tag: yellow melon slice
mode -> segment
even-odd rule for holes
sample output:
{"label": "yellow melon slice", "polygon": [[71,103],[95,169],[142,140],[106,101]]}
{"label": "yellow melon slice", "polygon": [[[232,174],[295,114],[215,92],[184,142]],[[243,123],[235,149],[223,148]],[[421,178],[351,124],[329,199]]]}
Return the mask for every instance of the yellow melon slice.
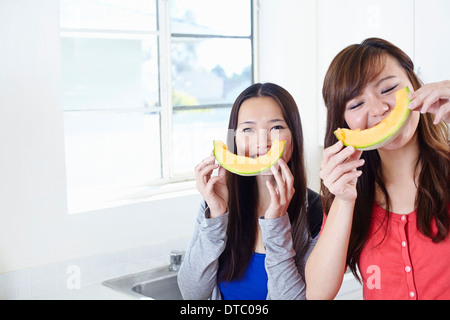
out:
{"label": "yellow melon slice", "polygon": [[408,98],[409,90],[407,86],[395,93],[396,100],[396,104],[394,108],[386,118],[376,125],[370,128],[363,130],[358,129],[354,130],[343,128],[339,128],[334,132],[335,136],[347,146],[353,146],[357,149],[362,150],[371,150],[379,148],[387,144],[397,137],[407,122],[411,114],[410,110],[408,106],[411,100]]}
{"label": "yellow melon slice", "polygon": [[271,148],[266,154],[255,158],[252,158],[234,154],[228,150],[226,145],[221,140],[214,140],[214,156],[218,163],[227,170],[236,174],[244,176],[252,176],[260,174],[267,170],[279,160],[284,152],[286,141],[282,140],[276,140],[272,141]]}

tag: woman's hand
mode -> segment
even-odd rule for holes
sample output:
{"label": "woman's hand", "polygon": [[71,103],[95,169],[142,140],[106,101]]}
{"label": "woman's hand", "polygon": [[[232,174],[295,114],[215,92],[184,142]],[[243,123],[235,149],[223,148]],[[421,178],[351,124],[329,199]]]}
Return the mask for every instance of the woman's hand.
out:
{"label": "woman's hand", "polygon": [[[227,211],[228,197],[229,195],[226,183],[226,170],[217,163],[216,164],[214,156],[211,156],[206,158],[199,164],[195,168],[196,182],[196,186],[208,205],[210,212],[210,217],[212,218],[217,217],[223,214]],[[211,177],[212,171],[217,168],[219,168],[217,176]]]}
{"label": "woman's hand", "polygon": [[409,98],[413,101],[409,104],[409,108],[413,110],[420,110],[421,113],[427,113],[425,112],[433,113],[435,116],[434,124],[436,124],[443,120],[448,123],[450,123],[450,80],[439,82],[427,84],[416,91],[409,94]]}
{"label": "woman's hand", "polygon": [[271,200],[269,206],[264,215],[264,219],[270,219],[277,218],[283,216],[286,212],[292,198],[295,192],[293,185],[294,183],[294,179],[290,170],[284,160],[280,159],[278,162],[279,168],[275,165],[270,168],[274,176],[276,183],[276,187],[274,187],[270,181],[266,180],[266,185],[269,191]]}
{"label": "woman's hand", "polygon": [[363,152],[350,146],[343,149],[343,142],[339,141],[337,143],[325,149],[323,153],[321,167],[319,175],[327,189],[338,198],[345,201],[354,201],[357,196],[356,184],[358,178],[363,172],[356,169],[364,164],[364,160],[360,158]]}

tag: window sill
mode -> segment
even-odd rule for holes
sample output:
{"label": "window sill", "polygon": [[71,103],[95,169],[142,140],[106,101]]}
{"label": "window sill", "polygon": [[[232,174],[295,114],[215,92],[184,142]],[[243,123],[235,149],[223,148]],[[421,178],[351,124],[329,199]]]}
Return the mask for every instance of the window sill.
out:
{"label": "window sill", "polygon": [[180,182],[168,183],[156,186],[148,186],[129,188],[125,189],[121,188],[108,188],[72,189],[68,191],[68,214],[75,214],[101,210],[139,203],[157,201],[198,194],[198,191],[195,186],[195,180]]}

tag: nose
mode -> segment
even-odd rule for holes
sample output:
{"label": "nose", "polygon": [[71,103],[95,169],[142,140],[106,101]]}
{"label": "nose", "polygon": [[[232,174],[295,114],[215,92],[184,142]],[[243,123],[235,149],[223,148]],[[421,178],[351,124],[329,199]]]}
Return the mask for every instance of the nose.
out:
{"label": "nose", "polygon": [[258,140],[257,142],[258,150],[260,150],[265,153],[269,149],[271,148],[271,144],[272,138],[271,131],[270,131],[266,129],[259,129],[258,134]]}
{"label": "nose", "polygon": [[374,117],[379,117],[384,115],[390,108],[389,104],[387,102],[380,99],[375,98],[371,98],[366,101],[367,106],[369,111],[369,116]]}

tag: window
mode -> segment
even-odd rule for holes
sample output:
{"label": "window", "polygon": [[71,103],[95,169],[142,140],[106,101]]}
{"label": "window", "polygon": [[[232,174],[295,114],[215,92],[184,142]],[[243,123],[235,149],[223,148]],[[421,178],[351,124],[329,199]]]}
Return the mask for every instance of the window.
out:
{"label": "window", "polygon": [[66,164],[69,208],[70,213],[113,206],[134,199],[145,198],[177,183],[194,179],[193,169],[200,160],[211,153],[213,139],[225,139],[230,109],[235,98],[242,90],[253,82],[253,39],[252,0],[60,0],[62,84],[65,130]]}

